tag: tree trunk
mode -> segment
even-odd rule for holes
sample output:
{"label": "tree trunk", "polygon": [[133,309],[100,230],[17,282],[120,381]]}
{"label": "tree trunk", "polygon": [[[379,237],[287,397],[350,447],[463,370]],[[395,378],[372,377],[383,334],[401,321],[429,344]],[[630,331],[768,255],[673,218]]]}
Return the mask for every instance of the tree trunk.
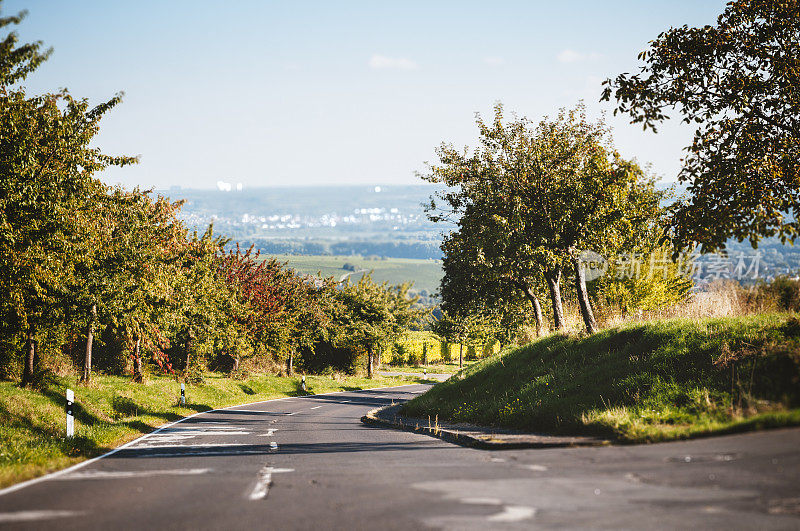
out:
{"label": "tree trunk", "polygon": [[287,361],[287,376],[292,376],[293,374],[293,352],[290,352]]}
{"label": "tree trunk", "polygon": [[91,380],[92,360],[93,333],[94,329],[94,321],[97,315],[97,308],[95,303],[91,310],[91,320],[87,328],[87,335],[84,361],[81,382],[88,384]]}
{"label": "tree trunk", "polygon": [[188,332],[186,345],[185,362],[184,375],[188,375],[190,365],[190,361],[191,351],[193,343],[193,337],[191,327]]}
{"label": "tree trunk", "polygon": [[543,325],[543,319],[541,306],[540,302],[538,298],[528,286],[524,286],[523,291],[526,297],[531,303],[533,307],[536,328],[536,332],[537,336],[541,336]]}
{"label": "tree trunk", "polygon": [[34,338],[34,332],[33,327],[29,327],[27,337],[25,359],[21,384],[23,386],[29,385],[33,380],[35,367],[36,345]]}
{"label": "tree trunk", "polygon": [[427,358],[427,343],[423,343],[422,362],[423,366],[427,366],[428,363]]}
{"label": "tree trunk", "polygon": [[142,363],[140,349],[141,338],[137,335],[134,347],[133,359],[134,363],[134,381],[138,383],[142,383],[144,381],[142,369]]}
{"label": "tree trunk", "polygon": [[233,358],[233,365],[232,372],[236,372],[238,370],[240,363],[240,356],[238,355],[234,357]]}
{"label": "tree trunk", "polygon": [[367,353],[368,353],[368,357],[367,361],[368,361],[367,367],[368,371],[368,378],[372,379],[373,377],[373,356],[372,349],[370,348]]}
{"label": "tree trunk", "polygon": [[592,334],[597,331],[597,325],[595,320],[586,288],[585,271],[581,264],[579,258],[574,258],[574,266],[576,281],[576,290],[581,313],[586,329],[587,333]]}
{"label": "tree trunk", "polygon": [[460,342],[459,345],[459,368],[461,369],[463,366],[463,342]]}
{"label": "tree trunk", "polygon": [[545,275],[548,285],[553,311],[554,326],[556,331],[561,331],[564,327],[563,304],[560,289],[560,281],[562,272],[560,267],[546,272]]}

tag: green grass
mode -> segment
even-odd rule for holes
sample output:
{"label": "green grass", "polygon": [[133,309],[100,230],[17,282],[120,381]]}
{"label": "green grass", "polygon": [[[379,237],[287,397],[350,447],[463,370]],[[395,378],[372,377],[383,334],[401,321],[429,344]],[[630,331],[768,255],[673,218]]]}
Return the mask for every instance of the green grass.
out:
{"label": "green grass", "polygon": [[661,441],[712,434],[800,424],[800,321],[785,314],[694,321],[672,320],[631,325],[602,331],[588,338],[553,335],[477,363],[405,405],[403,411],[407,415],[476,423],[555,433],[598,434],[629,442]]}
{"label": "green grass", "polygon": [[[125,377],[97,376],[90,387],[75,385],[75,378],[53,378],[39,390],[23,389],[13,382],[0,382],[0,487],[5,486],[75,464],[82,460],[98,455],[150,431],[160,425],[200,411],[273,398],[302,395],[299,379],[273,376],[255,376],[247,380],[234,380],[217,373],[208,374],[203,384],[186,386],[187,406],[178,406],[180,393],[179,384],[172,378],[154,377],[144,384],[135,384]],[[308,393],[344,391],[417,382],[414,377],[384,377],[371,379],[356,377],[338,378],[307,376]],[[75,391],[75,438],[65,439],[64,391],[68,387]]]}
{"label": "green grass", "polygon": [[[431,294],[438,289],[440,280],[442,276],[441,261],[437,260],[411,259],[393,258],[368,260],[360,256],[348,256],[274,255],[276,259],[283,262],[288,261],[289,266],[304,274],[315,274],[320,271],[323,277],[333,276],[338,280],[351,271],[342,269],[343,265],[347,263],[354,265],[358,269],[374,270],[373,279],[378,282],[386,281],[392,284],[398,284],[406,282],[414,282],[413,289],[418,292],[424,290]],[[357,281],[363,273],[350,275],[353,281]]]}

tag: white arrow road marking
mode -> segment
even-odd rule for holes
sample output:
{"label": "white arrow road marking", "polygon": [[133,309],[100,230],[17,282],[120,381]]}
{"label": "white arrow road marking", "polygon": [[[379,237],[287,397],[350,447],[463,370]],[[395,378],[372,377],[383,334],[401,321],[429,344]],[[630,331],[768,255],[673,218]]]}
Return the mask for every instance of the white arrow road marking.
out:
{"label": "white arrow road marking", "polygon": [[266,498],[270,487],[272,483],[272,473],[284,473],[293,472],[295,469],[285,468],[275,468],[268,466],[264,466],[259,472],[256,484],[249,496],[249,500],[258,500]]}
{"label": "white arrow road marking", "polygon": [[508,505],[503,508],[503,511],[494,515],[488,517],[487,520],[491,522],[515,522],[531,518],[535,515],[536,509],[531,507],[523,506],[518,506]]}
{"label": "white arrow road marking", "polygon": [[86,513],[79,511],[53,510],[33,510],[31,511],[23,511],[4,513],[0,513],[0,523],[13,522],[20,522],[41,520],[79,516]]}
{"label": "white arrow road marking", "polygon": [[196,469],[183,469],[161,470],[139,471],[91,471],[75,472],[55,478],[54,479],[60,481],[69,480],[92,479],[118,479],[148,477],[168,475],[198,475],[210,472],[213,469],[205,468],[200,468]]}
{"label": "white arrow road marking", "polygon": [[279,431],[276,429],[268,429],[268,431],[266,433],[258,435],[263,437],[267,436],[271,436],[273,435],[275,431]]}

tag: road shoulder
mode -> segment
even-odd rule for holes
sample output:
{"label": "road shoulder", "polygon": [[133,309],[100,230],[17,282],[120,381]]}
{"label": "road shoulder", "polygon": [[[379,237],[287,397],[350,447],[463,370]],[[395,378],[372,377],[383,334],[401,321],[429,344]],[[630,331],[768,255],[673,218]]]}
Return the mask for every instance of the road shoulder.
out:
{"label": "road shoulder", "polygon": [[399,414],[400,404],[370,410],[361,420],[366,425],[420,433],[439,438],[451,443],[474,448],[492,450],[534,448],[554,448],[609,445],[610,441],[606,439],[582,436],[558,436],[525,432],[463,423],[441,422],[437,419],[406,417]]}

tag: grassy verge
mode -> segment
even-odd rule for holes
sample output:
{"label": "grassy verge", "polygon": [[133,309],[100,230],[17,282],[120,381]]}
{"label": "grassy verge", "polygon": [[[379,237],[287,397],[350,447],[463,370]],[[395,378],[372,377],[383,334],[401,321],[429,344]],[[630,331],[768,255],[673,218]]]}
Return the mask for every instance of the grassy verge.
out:
{"label": "grassy verge", "polygon": [[703,435],[800,424],[800,321],[788,315],[762,315],[748,317],[699,320],[673,320],[638,324],[606,330],[589,337],[553,335],[477,363],[405,405],[402,411],[409,415],[427,417],[556,433],[599,434],[630,442],[660,441]]}
{"label": "grassy verge", "polygon": [[[212,372],[202,384],[186,386],[187,406],[179,407],[179,384],[167,377],[154,377],[145,384],[135,384],[125,377],[97,376],[91,386],[76,386],[74,378],[53,378],[39,390],[22,389],[14,382],[0,382],[0,488],[75,464],[82,460],[98,455],[150,431],[160,425],[200,411],[273,398],[302,395],[299,379],[270,376],[255,376],[247,380],[234,380]],[[307,388],[310,393],[354,390],[417,382],[413,377],[386,377],[371,379],[352,377],[337,379],[319,376],[307,376]],[[64,392],[68,386],[75,391],[75,438],[66,440],[64,430]]]}

